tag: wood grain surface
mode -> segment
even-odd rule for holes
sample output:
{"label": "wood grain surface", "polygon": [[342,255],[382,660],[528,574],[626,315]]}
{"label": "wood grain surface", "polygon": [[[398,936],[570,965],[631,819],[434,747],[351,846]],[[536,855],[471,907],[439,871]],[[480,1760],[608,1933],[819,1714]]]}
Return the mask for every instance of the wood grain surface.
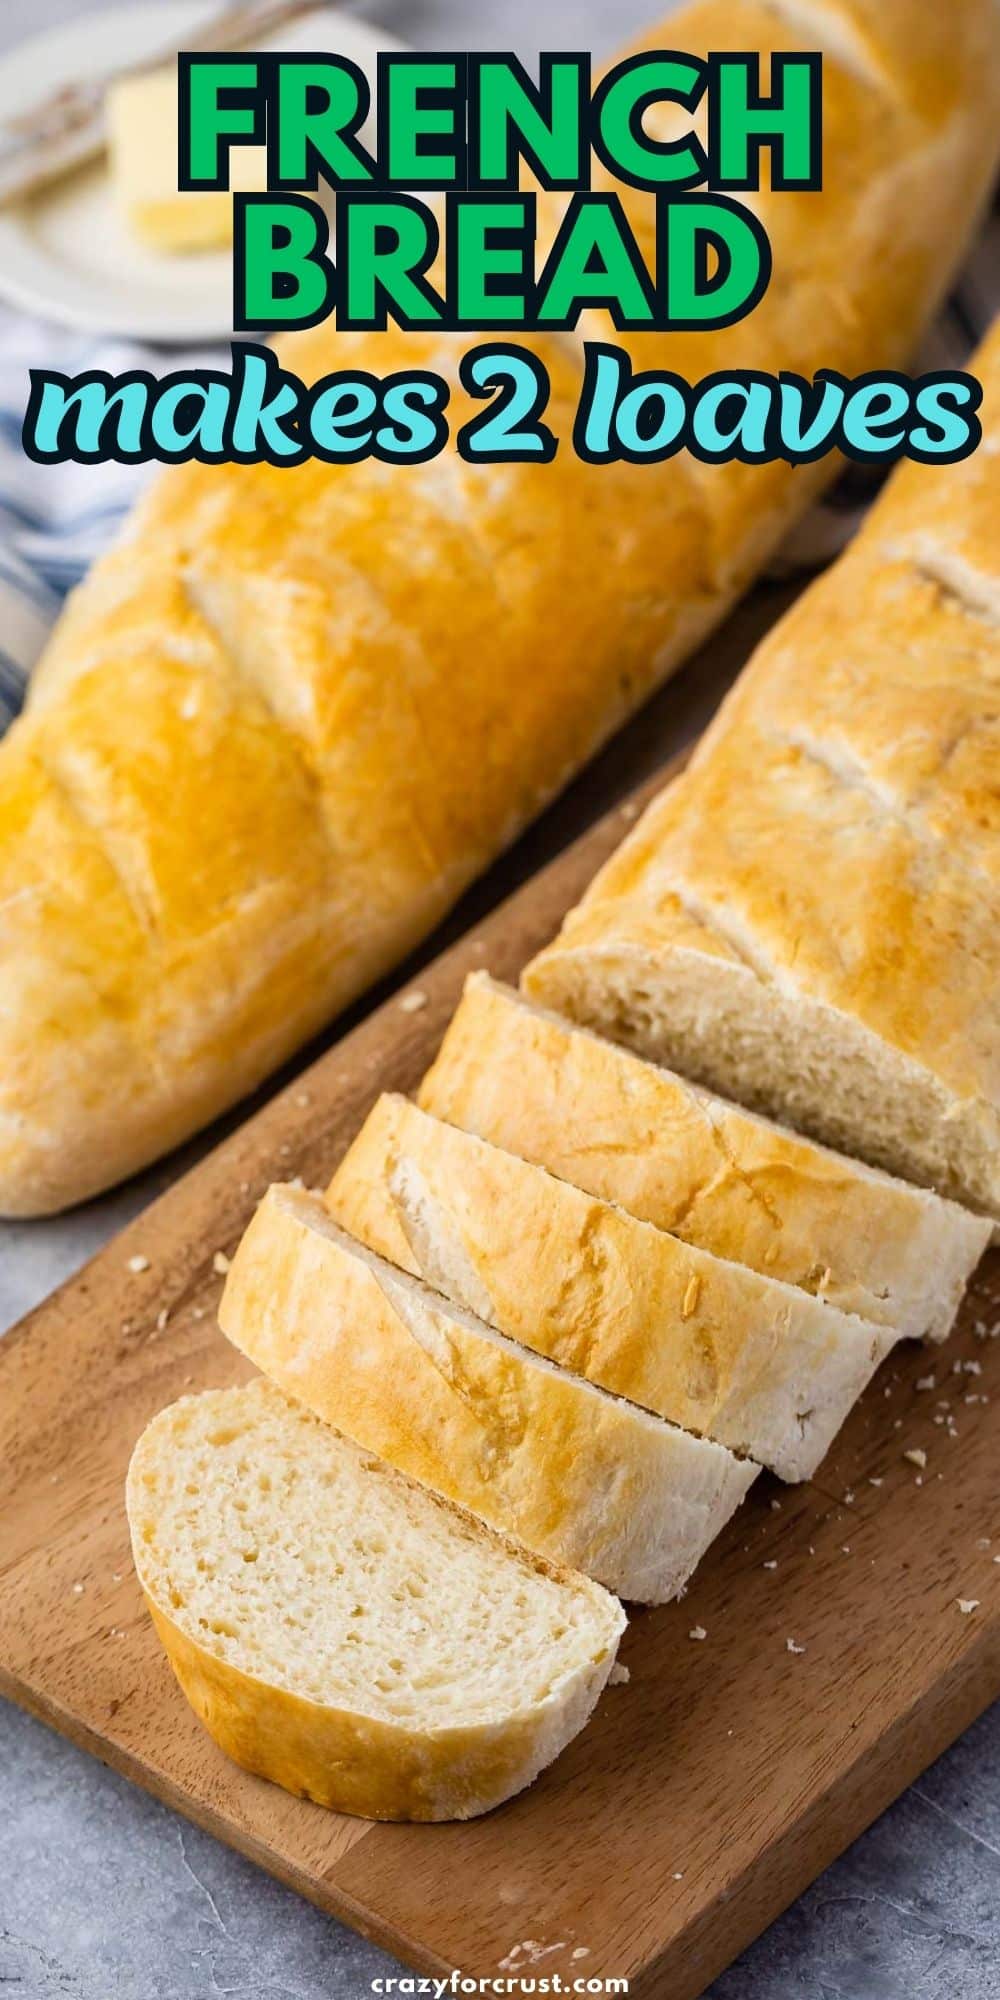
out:
{"label": "wood grain surface", "polygon": [[250,1371],[217,1333],[218,1253],[232,1253],[260,1192],[275,1178],[323,1184],[380,1089],[411,1090],[431,1058],[470,967],[513,979],[615,844],[651,787],[646,786],[419,976],[416,1010],[393,998],[243,1126],[5,1340],[0,1348],[0,1690],[423,1972],[630,1979],[633,1992],[690,2000],[1000,1692],[1000,1321],[1000,1257],[983,1264],[953,1340],[944,1351],[897,1350],[869,1390],[813,1485],[787,1490],[762,1477],[678,1605],[634,1616],[621,1653],[632,1678],[607,1692],[590,1727],[531,1791],[483,1821],[455,1827],[373,1827],[295,1800],[230,1765],[201,1730],[174,1683],[142,1608],[129,1557],[121,1488],[132,1443],[150,1416],[180,1393],[238,1380]]}

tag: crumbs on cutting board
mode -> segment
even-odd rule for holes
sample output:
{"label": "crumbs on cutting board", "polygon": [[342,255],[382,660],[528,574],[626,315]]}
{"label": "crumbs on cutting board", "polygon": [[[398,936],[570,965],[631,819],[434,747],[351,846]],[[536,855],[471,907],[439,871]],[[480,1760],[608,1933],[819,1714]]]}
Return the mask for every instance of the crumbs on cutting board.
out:
{"label": "crumbs on cutting board", "polygon": [[403,995],[399,1002],[400,1011],[406,1014],[413,1014],[420,1011],[428,1005],[428,995],[419,988]]}
{"label": "crumbs on cutting board", "polygon": [[527,1939],[512,1945],[506,1955],[498,1961],[498,1970],[516,1972],[522,1964],[536,1964],[542,1959],[556,1952],[564,1951],[567,1947],[567,1941],[562,1940],[546,1945],[537,1940]]}
{"label": "crumbs on cutting board", "polygon": [[212,1271],[218,1275],[226,1275],[231,1267],[231,1261],[227,1254],[220,1250],[215,1250],[212,1261]]}
{"label": "crumbs on cutting board", "polygon": [[140,1274],[148,1271],[151,1267],[150,1259],[145,1255],[138,1253],[129,1257],[127,1261],[127,1268],[131,1273]]}

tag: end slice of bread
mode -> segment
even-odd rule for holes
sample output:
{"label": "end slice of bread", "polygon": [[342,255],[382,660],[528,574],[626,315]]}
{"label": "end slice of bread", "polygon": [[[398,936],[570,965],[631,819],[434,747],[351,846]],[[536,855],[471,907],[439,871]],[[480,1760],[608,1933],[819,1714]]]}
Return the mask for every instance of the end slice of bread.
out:
{"label": "end slice of bread", "polygon": [[500,985],[483,973],[474,973],[418,1097],[423,1108],[698,1246],[807,1291],[846,1312],[895,1327],[905,1337],[943,1341],[951,1329],[968,1280],[990,1241],[991,1223],[956,1204],[829,1149],[710,1092]]}
{"label": "end slice of bread", "polygon": [[184,1693],[219,1746],[241,1766],[321,1805],[375,1819],[465,1819],[489,1810],[531,1782],[583,1727],[610,1673],[625,1620],[620,1605],[594,1582],[529,1554],[377,1460],[262,1381],[184,1399],[156,1417],[138,1442],[129,1468],[127,1496],[135,1564],[156,1627]]}
{"label": "end slice of bread", "polygon": [[431,1116],[398,1095],[379,1099],[332,1181],[326,1200],[335,1218],[363,1242],[511,1337],[604,1388],[762,1463],[790,1482],[812,1477],[844,1420],[898,1336],[893,1329],[841,1313],[818,1299],[681,1241],[528,1162]]}
{"label": "end slice of bread", "polygon": [[660,1603],[677,1595],[750,1486],[758,1469],[717,1444],[693,1437],[519,1346],[352,1240],[329,1217],[320,1198],[280,1185],[266,1194],[232,1262],[220,1307],[220,1323],[227,1336],[288,1394],[383,1458],[538,1552],[588,1574],[629,1600]]}

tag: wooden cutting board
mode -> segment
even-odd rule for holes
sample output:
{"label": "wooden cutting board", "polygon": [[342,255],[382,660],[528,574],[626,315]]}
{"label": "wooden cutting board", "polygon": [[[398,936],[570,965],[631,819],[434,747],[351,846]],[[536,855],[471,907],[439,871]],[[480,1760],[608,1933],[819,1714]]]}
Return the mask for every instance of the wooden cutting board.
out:
{"label": "wooden cutting board", "polygon": [[[412,1089],[433,1054],[470,967],[514,978],[625,831],[616,811],[419,978],[420,1005],[392,999],[212,1154],[0,1344],[0,1690],[423,1972],[628,1979],[634,1992],[692,2000],[1000,1691],[1000,1338],[1000,1257],[988,1258],[946,1351],[900,1350],[881,1371],[812,1486],[787,1490],[762,1477],[678,1605],[635,1615],[622,1651],[631,1681],[608,1690],[590,1727],[530,1792],[481,1822],[437,1828],[370,1826],[295,1800],[229,1765],[196,1723],[173,1681],[142,1608],[130,1561],[121,1491],[131,1447],[149,1417],[182,1392],[235,1381],[250,1372],[216,1331],[219,1253],[232,1253],[259,1194],[276,1177],[323,1184],[380,1089]],[[927,1452],[922,1472],[903,1452]]]}

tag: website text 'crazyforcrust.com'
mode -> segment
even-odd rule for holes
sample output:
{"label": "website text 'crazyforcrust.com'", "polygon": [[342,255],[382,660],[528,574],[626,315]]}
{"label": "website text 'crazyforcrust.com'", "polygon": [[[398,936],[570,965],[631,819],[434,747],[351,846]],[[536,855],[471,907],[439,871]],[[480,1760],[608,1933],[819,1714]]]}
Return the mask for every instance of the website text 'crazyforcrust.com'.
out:
{"label": "website text 'crazyforcrust.com'", "polygon": [[445,2000],[445,1995],[515,1995],[526,1994],[605,1995],[628,1995],[630,1988],[628,1978],[585,1976],[565,1978],[556,1971],[536,1975],[526,1968],[524,1972],[485,1978],[466,1976],[456,1969],[447,1977],[408,1975],[381,1977],[371,1980],[371,1991],[380,1998],[399,1995],[430,1995],[435,2000]]}

